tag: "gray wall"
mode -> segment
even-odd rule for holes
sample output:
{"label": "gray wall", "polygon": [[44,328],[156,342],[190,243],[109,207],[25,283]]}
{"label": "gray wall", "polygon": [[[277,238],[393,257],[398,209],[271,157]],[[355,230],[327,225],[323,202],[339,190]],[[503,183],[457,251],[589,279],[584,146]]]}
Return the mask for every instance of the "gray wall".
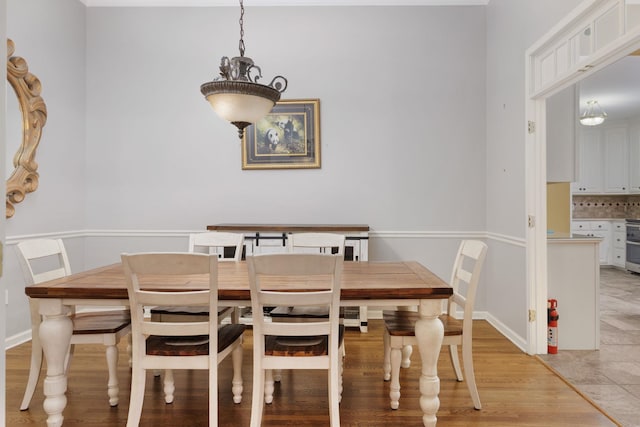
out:
{"label": "gray wall", "polygon": [[[6,84],[5,89],[0,91],[0,153],[5,153],[6,105]],[[5,377],[4,372],[6,372],[5,365],[5,351],[0,351],[0,383],[0,408],[6,408],[6,398]],[[0,0],[0,40],[6,40],[6,0]],[[0,299],[0,343],[4,343],[6,335],[6,306]],[[0,81],[6,80],[6,43],[0,43]],[[5,220],[4,215],[0,215],[0,251],[3,250],[5,239]],[[0,296],[4,297],[6,289],[6,284],[0,280]],[[5,176],[5,162],[0,160],[0,176]],[[0,184],[0,190],[5,194],[6,185],[3,180]],[[5,417],[0,417],[0,427],[5,427]],[[0,265],[0,276],[2,276],[2,265]]]}
{"label": "gray wall", "polygon": [[484,64],[484,18],[483,7],[298,7],[248,8],[245,17],[247,54],[261,66],[266,80],[280,72],[290,80],[285,99],[320,98],[322,168],[317,170],[241,171],[240,145],[234,128],[217,117],[199,91],[199,85],[215,76],[221,55],[237,55],[237,8],[89,8],[87,32],[88,189],[88,228],[199,229],[214,222],[321,223],[369,223],[374,230],[420,230],[435,227],[451,230],[476,230],[484,228],[484,118],[485,70],[468,64]]}
{"label": "gray wall", "polygon": [[[42,81],[50,116],[38,154],[42,186],[17,208],[16,216],[7,223],[6,235],[14,242],[30,235],[59,235],[66,238],[75,271],[118,260],[120,251],[186,248],[186,233],[216,222],[246,222],[367,223],[372,226],[371,260],[416,258],[447,279],[458,239],[489,236],[490,249],[478,306],[516,342],[526,340],[524,82],[525,49],[576,5],[580,0],[492,0],[488,7],[248,7],[245,17],[246,53],[261,66],[266,79],[281,73],[290,80],[285,99],[320,98],[321,108],[322,169],[277,171],[241,171],[240,146],[233,128],[215,115],[199,92],[199,85],[215,76],[220,56],[237,54],[238,8],[86,8],[74,0],[9,0],[9,32],[22,36],[16,44]],[[5,279],[11,288],[8,335],[15,334],[29,327],[20,273],[13,254],[7,258]],[[31,32],[23,25],[37,20]]]}
{"label": "gray wall", "polygon": [[[7,312],[7,337],[30,328],[27,301],[23,291],[24,283],[12,242],[25,237],[64,233],[74,233],[85,228],[86,208],[86,135],[85,98],[86,94],[85,63],[85,6],[77,0],[7,0],[7,36],[15,42],[16,48],[15,55],[25,58],[31,72],[39,78],[42,84],[42,96],[47,106],[48,116],[36,157],[40,179],[38,189],[33,193],[28,194],[24,201],[16,205],[16,214],[6,222],[6,236],[10,240],[5,248],[5,272],[0,280],[9,290],[9,306]],[[84,267],[84,243],[82,239],[71,239],[67,243],[72,259],[72,267],[79,271]],[[18,141],[8,141],[8,154],[12,156],[19,145]],[[15,96],[10,88],[9,96]]]}
{"label": "gray wall", "polygon": [[[486,103],[487,125],[486,143],[487,175],[486,185],[487,197],[486,228],[490,236],[497,237],[490,240],[486,269],[487,273],[486,287],[487,303],[486,308],[493,318],[519,337],[527,338],[527,317],[526,254],[524,244],[526,236],[525,137],[525,51],[537,40],[581,2],[581,0],[492,0],[486,8],[487,48],[487,90]],[[522,245],[518,248],[502,241],[502,236],[512,236],[522,239]]]}

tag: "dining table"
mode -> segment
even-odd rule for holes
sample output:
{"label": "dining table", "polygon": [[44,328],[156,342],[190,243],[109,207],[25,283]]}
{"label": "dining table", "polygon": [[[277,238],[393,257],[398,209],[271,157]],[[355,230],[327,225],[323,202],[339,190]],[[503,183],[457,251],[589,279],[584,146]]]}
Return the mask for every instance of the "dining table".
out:
{"label": "dining table", "polygon": [[[421,396],[419,400],[424,427],[436,426],[440,384],[437,372],[437,362],[444,334],[443,326],[438,317],[441,313],[443,299],[448,299],[452,294],[452,287],[423,265],[415,261],[398,261],[394,262],[344,262],[341,282],[341,306],[407,307],[416,306],[420,315],[415,327],[415,332],[422,364],[419,385]],[[63,425],[63,413],[66,406],[67,376],[65,370],[65,363],[73,328],[72,321],[69,315],[75,306],[129,306],[128,296],[122,264],[118,263],[85,271],[61,278],[25,287],[27,297],[37,299],[42,320],[39,333],[47,368],[44,384],[44,409],[47,415],[47,427],[58,427]],[[250,306],[249,278],[246,261],[236,262],[222,262],[218,264],[218,286],[219,304],[226,306]],[[204,289],[208,284],[206,276],[186,275],[147,283],[147,288],[166,289]],[[305,282],[305,288],[314,284]]]}

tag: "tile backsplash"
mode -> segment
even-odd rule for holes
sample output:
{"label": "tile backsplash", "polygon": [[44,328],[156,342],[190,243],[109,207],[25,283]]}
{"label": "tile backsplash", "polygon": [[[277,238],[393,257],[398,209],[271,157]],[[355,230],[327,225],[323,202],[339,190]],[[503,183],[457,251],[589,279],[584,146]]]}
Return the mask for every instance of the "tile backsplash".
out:
{"label": "tile backsplash", "polygon": [[618,218],[622,219],[627,218],[640,218],[640,195],[573,195],[572,200],[572,219],[594,219],[601,218],[605,219]]}

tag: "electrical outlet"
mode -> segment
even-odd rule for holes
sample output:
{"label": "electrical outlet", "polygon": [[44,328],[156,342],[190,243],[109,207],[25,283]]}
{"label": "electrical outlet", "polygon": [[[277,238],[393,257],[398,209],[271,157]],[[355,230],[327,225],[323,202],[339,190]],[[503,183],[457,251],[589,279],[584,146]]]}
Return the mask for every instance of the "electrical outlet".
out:
{"label": "electrical outlet", "polygon": [[9,305],[9,292],[7,288],[5,291],[5,305]]}

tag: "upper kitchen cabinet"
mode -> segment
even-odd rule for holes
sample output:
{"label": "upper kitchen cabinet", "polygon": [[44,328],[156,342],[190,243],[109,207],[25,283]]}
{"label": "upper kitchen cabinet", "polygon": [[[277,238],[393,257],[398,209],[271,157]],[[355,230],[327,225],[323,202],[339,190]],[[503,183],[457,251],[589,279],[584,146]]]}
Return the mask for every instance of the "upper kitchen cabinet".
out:
{"label": "upper kitchen cabinet", "polygon": [[577,180],[571,185],[573,193],[602,193],[603,185],[603,161],[601,137],[601,133],[594,129],[580,129],[579,136],[576,146],[576,156],[578,163]]}
{"label": "upper kitchen cabinet", "polygon": [[[577,144],[578,178],[576,182],[572,184],[572,193],[577,194],[626,194],[633,192],[630,188],[630,166],[629,153],[639,149],[639,147],[631,147],[627,126],[621,125],[593,127],[586,127],[580,130]],[[640,184],[635,186],[640,189]]]}
{"label": "upper kitchen cabinet", "polygon": [[628,140],[626,127],[619,127],[617,128],[603,129],[603,145],[604,163],[603,167],[604,175],[604,193],[628,193],[629,182],[628,151]]}
{"label": "upper kitchen cabinet", "polygon": [[575,151],[577,114],[576,110],[577,100],[576,86],[573,85],[547,99],[546,105],[547,147],[547,182],[575,182]]}
{"label": "upper kitchen cabinet", "polygon": [[629,193],[640,193],[640,124],[634,124],[629,131]]}

